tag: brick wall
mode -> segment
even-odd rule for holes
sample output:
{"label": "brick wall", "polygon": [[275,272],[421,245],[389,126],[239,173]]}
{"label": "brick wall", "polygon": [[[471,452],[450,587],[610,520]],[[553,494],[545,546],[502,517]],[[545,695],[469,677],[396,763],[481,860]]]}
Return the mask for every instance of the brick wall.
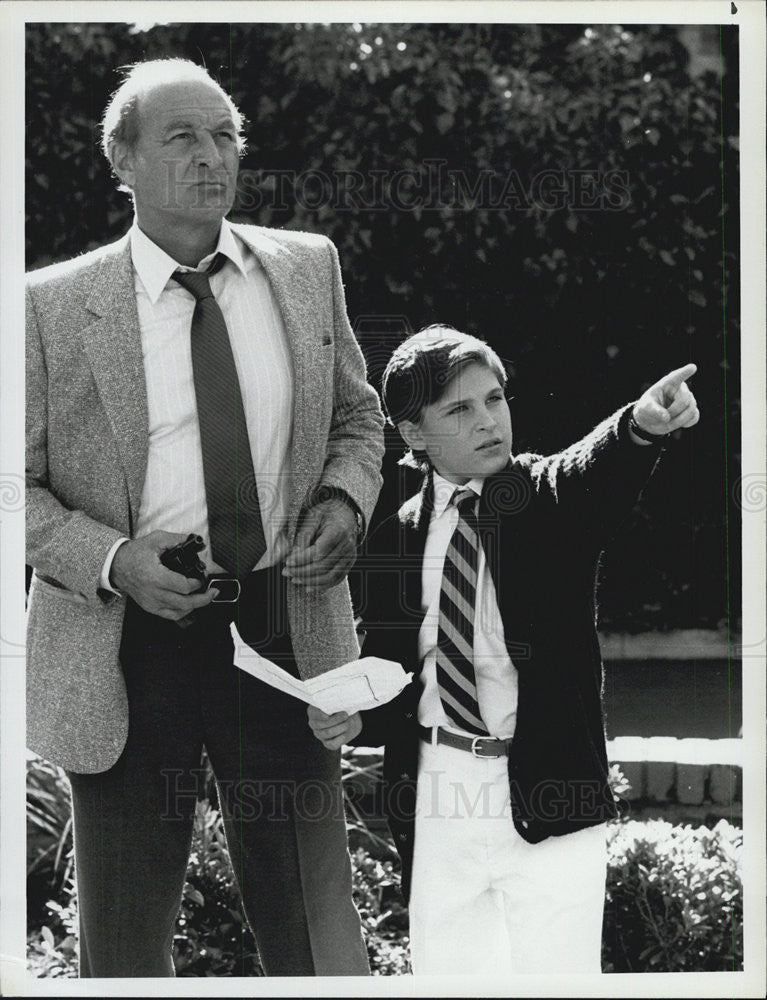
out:
{"label": "brick wall", "polygon": [[733,821],[742,819],[742,739],[677,739],[669,737],[619,737],[607,743],[608,757],[612,763],[618,763],[631,787],[622,797],[632,804],[632,814],[653,813],[673,821],[686,814],[692,821],[709,815],[725,817]]}
{"label": "brick wall", "polygon": [[[742,739],[680,739],[669,737],[619,737],[607,742],[608,760],[617,764],[632,787],[621,795],[630,805],[630,814],[635,817],[660,817],[672,822],[688,822],[697,824],[723,817],[738,824],[742,821]],[[345,779],[355,798],[372,796],[381,771],[381,752],[371,748],[356,748],[345,752],[354,769],[346,772]]]}

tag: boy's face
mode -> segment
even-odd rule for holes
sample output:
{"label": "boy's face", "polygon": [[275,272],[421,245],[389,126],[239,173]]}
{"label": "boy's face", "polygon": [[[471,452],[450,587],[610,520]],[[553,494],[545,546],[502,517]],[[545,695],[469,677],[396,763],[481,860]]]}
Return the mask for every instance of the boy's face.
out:
{"label": "boy's face", "polygon": [[499,471],[506,465],[511,451],[512,433],[510,414],[503,388],[490,368],[478,362],[470,362],[458,371],[439,400],[425,407],[418,423],[403,421],[399,426],[400,433],[411,448],[426,452],[437,472],[449,481],[462,485],[474,478],[484,478]]}

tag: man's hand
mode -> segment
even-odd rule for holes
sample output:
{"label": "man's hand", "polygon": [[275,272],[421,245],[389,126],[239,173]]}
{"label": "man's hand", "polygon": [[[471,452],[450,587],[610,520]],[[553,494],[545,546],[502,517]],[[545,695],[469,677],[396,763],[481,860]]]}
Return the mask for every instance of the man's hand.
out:
{"label": "man's hand", "polygon": [[633,415],[636,424],[647,433],[654,435],[664,435],[681,428],[691,427],[699,421],[699,413],[696,401],[685,381],[697,372],[696,364],[689,364],[669,373],[649,388],[640,398],[634,406]]}
{"label": "man's hand", "polygon": [[311,590],[323,590],[335,585],[345,578],[356,558],[357,523],[354,513],[344,501],[337,499],[330,499],[310,508],[304,516],[292,550],[285,562],[283,573],[295,584],[305,586]]}
{"label": "man's hand", "polygon": [[187,578],[164,567],[160,562],[159,555],[168,548],[186,539],[187,535],[155,530],[147,535],[122,544],[115,553],[110,572],[110,583],[118,590],[128,595],[146,611],[162,618],[177,621],[211,602],[215,595],[213,591],[195,594],[201,585],[199,580]]}
{"label": "man's hand", "polygon": [[308,716],[309,724],[316,738],[329,750],[335,750],[346,744],[360,732],[362,727],[361,717],[359,712],[349,715],[343,711],[329,715],[312,705],[308,705]]}

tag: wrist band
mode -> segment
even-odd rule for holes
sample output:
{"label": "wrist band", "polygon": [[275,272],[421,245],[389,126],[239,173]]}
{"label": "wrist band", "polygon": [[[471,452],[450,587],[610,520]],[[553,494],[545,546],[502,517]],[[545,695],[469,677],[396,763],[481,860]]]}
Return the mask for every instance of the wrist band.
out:
{"label": "wrist band", "polygon": [[629,419],[629,430],[638,438],[649,443],[661,443],[669,434],[651,434],[640,427],[637,423],[632,412]]}

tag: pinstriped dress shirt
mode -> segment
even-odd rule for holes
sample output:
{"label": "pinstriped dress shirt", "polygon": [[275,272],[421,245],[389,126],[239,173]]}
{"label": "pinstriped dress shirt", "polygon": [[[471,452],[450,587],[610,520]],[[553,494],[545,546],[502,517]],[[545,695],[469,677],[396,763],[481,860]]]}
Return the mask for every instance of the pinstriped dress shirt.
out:
{"label": "pinstriped dress shirt", "polygon": [[[207,545],[201,555],[209,571],[221,571],[210,554],[202,458],[191,361],[190,333],[195,298],[170,278],[179,265],[134,224],[130,238],[148,403],[149,429],[148,462],[136,532],[138,537],[156,530],[201,534]],[[259,262],[223,220],[217,250],[228,258],[223,268],[210,278],[211,288],[225,316],[240,383],[267,546],[258,568],[274,565],[287,555],[286,526],[290,485],[289,451],[291,439],[294,389],[292,359],[282,317],[268,280]],[[103,567],[108,577],[114,548]],[[202,259],[199,270],[207,268],[212,256]]]}

